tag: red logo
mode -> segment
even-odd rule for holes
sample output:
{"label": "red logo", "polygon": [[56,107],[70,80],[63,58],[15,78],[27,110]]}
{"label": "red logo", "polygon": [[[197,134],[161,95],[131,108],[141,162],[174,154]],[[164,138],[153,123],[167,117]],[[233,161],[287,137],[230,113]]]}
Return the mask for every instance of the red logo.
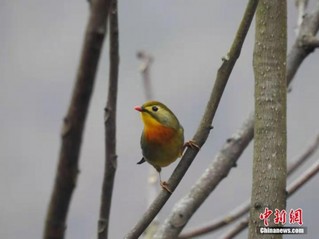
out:
{"label": "red logo", "polygon": [[[301,208],[299,208],[295,210],[294,209],[290,209],[289,214],[289,224],[293,224],[298,223],[299,225],[303,225],[303,212]],[[275,209],[274,218],[273,222],[276,224],[277,224],[281,223],[282,225],[286,224],[287,220],[287,212],[288,211],[284,210]],[[264,226],[268,226],[269,224],[269,218],[273,213],[274,212],[267,207],[266,207],[264,211],[264,212],[259,215],[260,220],[263,220],[264,222]]]}
{"label": "red logo", "polygon": [[297,224],[301,225],[303,224],[302,213],[302,209],[299,208],[295,210],[291,209],[289,213],[289,223],[292,224],[299,223]]}
{"label": "red logo", "polygon": [[273,212],[273,211],[268,209],[268,207],[266,207],[264,213],[261,213],[259,217],[261,220],[264,220],[264,225],[267,226],[269,225],[268,219]]}

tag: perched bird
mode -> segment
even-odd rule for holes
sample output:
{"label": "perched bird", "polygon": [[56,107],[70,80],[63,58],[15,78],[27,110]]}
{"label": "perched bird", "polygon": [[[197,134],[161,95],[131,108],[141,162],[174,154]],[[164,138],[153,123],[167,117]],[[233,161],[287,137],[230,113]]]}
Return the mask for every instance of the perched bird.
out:
{"label": "perched bird", "polygon": [[149,101],[140,106],[136,106],[135,109],[141,113],[141,117],[144,124],[144,129],[141,136],[141,145],[143,157],[138,163],[139,164],[146,162],[150,163],[155,168],[159,174],[160,180],[160,185],[169,192],[171,192],[166,182],[161,180],[160,172],[162,167],[165,167],[174,162],[177,158],[181,156],[186,146],[194,147],[200,149],[192,140],[184,144],[184,132],[183,128],[174,114],[167,106],[157,101]]}

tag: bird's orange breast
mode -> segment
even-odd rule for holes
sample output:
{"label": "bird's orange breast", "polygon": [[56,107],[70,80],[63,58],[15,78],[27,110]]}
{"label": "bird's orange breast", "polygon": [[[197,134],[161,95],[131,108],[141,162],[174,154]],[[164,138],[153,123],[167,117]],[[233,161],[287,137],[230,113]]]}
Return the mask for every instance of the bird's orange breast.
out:
{"label": "bird's orange breast", "polygon": [[154,126],[145,126],[144,131],[144,136],[147,142],[150,142],[158,144],[164,144],[169,142],[176,134],[175,130],[171,128],[166,127],[161,125],[158,125]]}

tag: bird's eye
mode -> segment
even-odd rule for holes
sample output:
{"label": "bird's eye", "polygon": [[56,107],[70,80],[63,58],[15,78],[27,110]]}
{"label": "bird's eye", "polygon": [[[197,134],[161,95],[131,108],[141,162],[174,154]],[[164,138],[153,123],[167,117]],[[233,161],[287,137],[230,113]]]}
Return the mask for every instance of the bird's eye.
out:
{"label": "bird's eye", "polygon": [[158,111],[158,107],[157,106],[153,106],[152,109],[155,113],[156,112]]}

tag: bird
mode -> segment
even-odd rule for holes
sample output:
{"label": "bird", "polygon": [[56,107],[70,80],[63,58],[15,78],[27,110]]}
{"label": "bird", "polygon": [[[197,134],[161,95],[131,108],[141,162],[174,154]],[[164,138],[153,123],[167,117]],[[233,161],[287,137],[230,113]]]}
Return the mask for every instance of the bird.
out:
{"label": "bird", "polygon": [[153,166],[159,174],[160,184],[162,188],[171,193],[172,193],[167,182],[161,180],[161,169],[173,163],[178,158],[182,156],[185,147],[190,147],[199,149],[198,145],[192,140],[184,143],[184,130],[178,119],[172,111],[164,104],[158,101],[149,101],[140,106],[135,106],[134,109],[140,112],[141,118],[143,122],[144,126],[141,137],[140,143],[143,157],[137,164],[141,164],[147,162]]}

